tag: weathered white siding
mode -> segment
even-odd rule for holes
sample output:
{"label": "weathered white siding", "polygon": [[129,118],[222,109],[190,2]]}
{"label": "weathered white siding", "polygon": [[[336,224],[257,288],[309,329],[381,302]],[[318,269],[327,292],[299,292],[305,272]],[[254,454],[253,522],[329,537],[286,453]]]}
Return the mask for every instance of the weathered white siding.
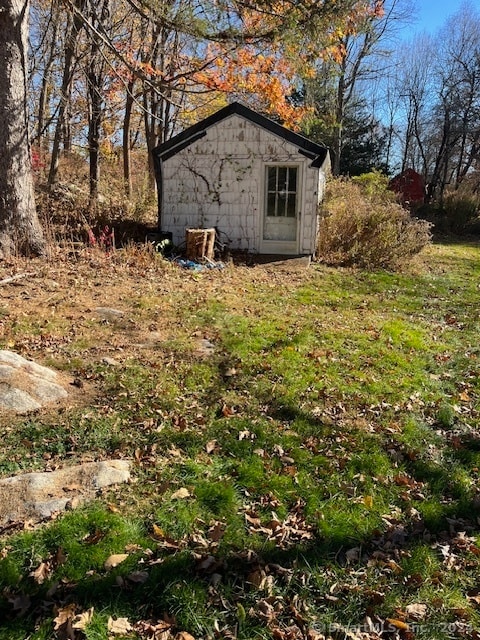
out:
{"label": "weathered white siding", "polygon": [[310,167],[312,161],[301,154],[294,145],[235,113],[206,129],[206,135],[162,162],[162,231],[172,232],[174,244],[181,245],[185,239],[185,229],[215,227],[220,241],[233,249],[243,249],[253,252],[268,253],[262,240],[263,230],[265,166],[270,163],[294,164],[299,166],[300,191],[301,195],[298,241],[295,253],[307,254],[314,253],[318,221],[318,205],[323,195],[325,181],[322,169]]}

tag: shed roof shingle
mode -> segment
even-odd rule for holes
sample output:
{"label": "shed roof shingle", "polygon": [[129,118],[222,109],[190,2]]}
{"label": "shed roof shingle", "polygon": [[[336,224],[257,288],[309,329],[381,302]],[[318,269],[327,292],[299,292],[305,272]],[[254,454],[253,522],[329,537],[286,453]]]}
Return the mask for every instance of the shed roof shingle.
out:
{"label": "shed roof shingle", "polygon": [[153,153],[159,160],[164,161],[173,156],[197,140],[206,135],[206,130],[222,120],[236,114],[261,127],[279,137],[296,146],[301,154],[312,160],[312,167],[321,167],[328,154],[328,148],[318,144],[301,135],[294,132],[238,102],[234,102],[181,132],[162,144],[153,149]]}

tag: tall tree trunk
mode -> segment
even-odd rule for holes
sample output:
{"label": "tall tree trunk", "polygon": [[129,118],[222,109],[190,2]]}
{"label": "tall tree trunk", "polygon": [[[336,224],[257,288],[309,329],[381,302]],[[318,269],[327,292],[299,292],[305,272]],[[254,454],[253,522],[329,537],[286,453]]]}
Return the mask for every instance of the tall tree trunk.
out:
{"label": "tall tree trunk", "polygon": [[45,251],[45,243],[41,227],[36,213],[28,134],[27,99],[27,47],[29,4],[28,0],[0,0],[0,184],[0,256],[4,257],[16,251],[26,254],[32,253],[38,255]]}
{"label": "tall tree trunk", "polygon": [[98,83],[100,79],[92,72],[88,77],[89,83],[90,105],[91,112],[90,117],[88,135],[89,157],[89,199],[91,207],[95,206],[98,200],[99,191],[100,167],[100,140],[102,117],[102,97],[99,91]]}
{"label": "tall tree trunk", "polygon": [[46,122],[47,118],[47,113],[50,91],[50,87],[52,83],[51,75],[52,69],[55,59],[55,54],[58,22],[56,16],[51,39],[50,45],[44,67],[38,103],[38,115],[37,132],[35,136],[42,159],[44,152],[48,146],[48,135],[45,133],[49,126]]}
{"label": "tall tree trunk", "polygon": [[[89,157],[89,201],[90,207],[94,207],[98,203],[100,171],[100,152],[101,130],[104,113],[104,80],[105,66],[102,51],[102,43],[92,37],[87,75],[88,90],[90,106],[90,111],[88,135]],[[96,27],[100,26],[105,32],[108,27],[108,20],[110,13],[110,0],[103,0],[100,8],[97,1],[89,0],[90,20]]]}
{"label": "tall tree trunk", "polygon": [[133,104],[134,100],[133,95],[135,80],[133,79],[128,82],[123,125],[123,138],[122,142],[123,150],[123,171],[125,195],[130,199],[132,195],[131,155],[131,120]]}
{"label": "tall tree trunk", "polygon": [[342,73],[338,79],[335,114],[335,123],[334,142],[333,146],[334,156],[332,166],[332,171],[334,176],[340,176],[340,171],[341,156],[343,145],[343,130],[345,110],[345,93],[346,89],[345,82],[345,74],[342,67]]}
{"label": "tall tree trunk", "polygon": [[70,93],[70,89],[73,76],[78,36],[83,26],[83,21],[80,14],[83,10],[85,5],[85,0],[77,0],[75,5],[79,12],[74,13],[69,33],[66,40],[62,79],[60,94],[60,101],[57,122],[52,149],[48,183],[51,188],[58,181],[58,173],[61,141],[64,130],[64,125]]}

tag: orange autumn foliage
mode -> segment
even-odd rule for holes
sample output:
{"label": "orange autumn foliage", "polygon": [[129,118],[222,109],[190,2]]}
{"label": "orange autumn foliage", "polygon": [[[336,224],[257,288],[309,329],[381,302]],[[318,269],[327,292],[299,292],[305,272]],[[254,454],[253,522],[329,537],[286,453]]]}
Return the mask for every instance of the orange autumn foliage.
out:
{"label": "orange autumn foliage", "polygon": [[[288,97],[297,87],[299,78],[315,76],[315,64],[318,59],[329,57],[341,63],[345,53],[342,38],[355,33],[367,19],[382,17],[384,0],[358,0],[343,18],[331,24],[326,24],[323,32],[315,38],[309,30],[296,29],[295,34],[286,35],[279,28],[282,18],[293,23],[291,2],[280,0],[269,5],[268,13],[253,9],[242,16],[246,37],[244,46],[236,47],[212,43],[208,48],[208,55],[213,63],[194,75],[194,81],[204,88],[247,103],[268,115],[276,117],[286,126],[293,129],[298,129],[302,120],[310,110],[306,107],[292,104]],[[251,34],[273,32],[278,28],[283,37],[266,41],[260,46]],[[318,0],[303,0],[302,12],[318,10]]]}
{"label": "orange autumn foliage", "polygon": [[252,46],[246,46],[227,57],[220,49],[216,58],[214,67],[196,74],[195,78],[198,83],[217,92],[222,92],[241,101],[248,102],[258,109],[269,115],[278,117],[285,126],[296,129],[306,112],[305,108],[295,107],[288,102],[287,97],[294,77],[295,71],[285,58],[274,52],[268,53],[260,53]]}

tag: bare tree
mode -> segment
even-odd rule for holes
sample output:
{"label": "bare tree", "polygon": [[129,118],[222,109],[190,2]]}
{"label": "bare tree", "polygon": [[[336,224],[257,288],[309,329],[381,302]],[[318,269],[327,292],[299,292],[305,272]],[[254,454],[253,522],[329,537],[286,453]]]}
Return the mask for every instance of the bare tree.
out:
{"label": "bare tree", "polygon": [[[321,119],[330,111],[331,124],[333,133],[332,142],[334,156],[332,169],[334,174],[339,175],[343,142],[343,131],[347,109],[358,97],[358,88],[360,84],[373,83],[382,73],[390,53],[387,45],[400,26],[408,21],[411,12],[410,3],[406,0],[388,0],[383,2],[384,12],[381,17],[374,13],[368,14],[353,32],[345,34],[338,39],[337,55],[326,60],[322,59],[319,63],[319,78],[326,79],[330,90],[322,92],[323,98],[319,102],[313,100],[313,106]],[[325,96],[329,93],[334,98],[333,111],[325,102]],[[307,87],[315,87],[315,80],[307,83]],[[307,102],[312,102],[307,96]]]}
{"label": "bare tree", "polygon": [[[105,60],[103,52],[104,46],[103,41],[91,35],[89,56],[86,73],[89,102],[88,135],[89,170],[89,198],[91,208],[97,203],[99,194],[101,129],[104,112]],[[102,0],[99,6],[95,0],[89,0],[88,13],[89,21],[98,31],[99,27],[106,34],[109,30],[110,12],[110,0]]]}
{"label": "bare tree", "polygon": [[422,173],[427,184],[429,197],[441,202],[446,188],[457,189],[465,178],[480,159],[480,14],[471,3],[466,2],[446,23],[436,36],[422,34],[410,42],[406,42],[397,57],[394,73],[388,82],[389,104],[399,103],[402,116],[400,162],[402,169],[409,167]]}
{"label": "bare tree", "polygon": [[62,79],[61,81],[57,120],[51,156],[49,176],[48,181],[51,187],[58,181],[58,173],[61,144],[67,115],[70,97],[70,93],[75,70],[78,38],[83,26],[82,12],[85,7],[86,0],[75,0],[74,11],[67,14],[68,20],[63,65]]}

